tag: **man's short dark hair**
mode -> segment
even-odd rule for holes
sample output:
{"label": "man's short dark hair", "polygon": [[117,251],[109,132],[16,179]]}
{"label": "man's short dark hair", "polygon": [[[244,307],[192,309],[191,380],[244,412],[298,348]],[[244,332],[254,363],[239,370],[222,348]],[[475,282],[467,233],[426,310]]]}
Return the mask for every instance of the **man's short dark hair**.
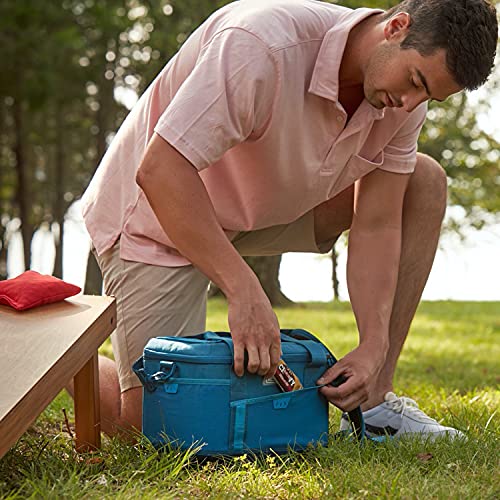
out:
{"label": "man's short dark hair", "polygon": [[492,69],[494,62],[498,37],[498,23],[494,6],[486,0],[404,0],[384,14],[383,21],[400,12],[407,12],[410,16],[411,22],[408,35],[401,44],[402,49],[415,49],[423,56],[433,55],[438,49],[446,49],[446,62],[448,70],[458,85],[468,90],[472,90],[485,83]]}

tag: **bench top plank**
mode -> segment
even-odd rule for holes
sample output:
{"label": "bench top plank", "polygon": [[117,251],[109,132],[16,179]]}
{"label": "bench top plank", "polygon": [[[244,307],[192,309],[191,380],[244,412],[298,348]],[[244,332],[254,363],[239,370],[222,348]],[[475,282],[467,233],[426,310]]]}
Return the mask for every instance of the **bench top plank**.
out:
{"label": "bench top plank", "polygon": [[6,306],[0,306],[0,457],[10,448],[69,381],[85,364],[114,329],[116,324],[116,310],[115,299],[111,297],[80,295],[64,301],[21,312],[16,311]]}

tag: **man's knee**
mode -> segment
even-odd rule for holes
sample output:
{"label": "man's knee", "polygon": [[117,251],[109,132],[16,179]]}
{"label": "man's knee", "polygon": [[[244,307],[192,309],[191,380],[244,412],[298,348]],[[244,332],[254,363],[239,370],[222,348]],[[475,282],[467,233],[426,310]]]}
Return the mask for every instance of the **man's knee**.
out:
{"label": "man's knee", "polygon": [[414,174],[412,176],[419,176],[419,181],[425,183],[433,192],[437,193],[442,197],[446,197],[447,189],[447,178],[445,170],[442,167],[434,158],[422,153],[417,153],[417,162]]}
{"label": "man's knee", "polygon": [[[417,161],[415,169],[411,177],[408,189],[409,198],[425,196],[425,207],[431,210],[439,212],[442,218],[446,207],[447,191],[447,179],[445,171],[438,162],[428,155],[421,153],[417,153]],[[328,241],[350,228],[352,222],[354,198],[354,186],[350,186],[333,198],[314,208],[314,226],[316,240],[318,244]]]}
{"label": "man's knee", "polygon": [[417,153],[417,161],[415,169],[411,177],[408,189],[410,196],[417,196],[421,198],[425,198],[425,206],[430,209],[439,210],[443,216],[446,207],[447,193],[447,177],[445,171],[438,162],[431,157],[421,153]]}

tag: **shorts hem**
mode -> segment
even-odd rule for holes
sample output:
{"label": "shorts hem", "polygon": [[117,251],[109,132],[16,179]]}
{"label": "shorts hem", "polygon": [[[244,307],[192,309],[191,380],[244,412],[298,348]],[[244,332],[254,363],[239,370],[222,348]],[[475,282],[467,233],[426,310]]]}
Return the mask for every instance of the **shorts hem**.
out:
{"label": "shorts hem", "polygon": [[121,393],[123,393],[128,390],[133,388],[142,387],[142,384],[138,377],[134,374],[125,377],[120,380],[120,387]]}

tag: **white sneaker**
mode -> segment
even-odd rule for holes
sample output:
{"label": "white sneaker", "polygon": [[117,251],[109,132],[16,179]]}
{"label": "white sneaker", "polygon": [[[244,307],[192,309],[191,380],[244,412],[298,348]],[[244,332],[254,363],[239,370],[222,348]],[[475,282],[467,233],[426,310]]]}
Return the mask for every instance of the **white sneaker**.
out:
{"label": "white sneaker", "polygon": [[[417,434],[434,438],[440,436],[448,436],[454,438],[465,438],[465,435],[460,431],[454,428],[442,426],[438,422],[427,415],[420,409],[415,401],[406,397],[397,397],[393,392],[387,392],[384,397],[385,402],[363,413],[367,436],[374,437],[387,435],[396,438],[402,437],[404,435]],[[352,429],[351,428],[346,412],[342,416],[340,430],[344,431]]]}

